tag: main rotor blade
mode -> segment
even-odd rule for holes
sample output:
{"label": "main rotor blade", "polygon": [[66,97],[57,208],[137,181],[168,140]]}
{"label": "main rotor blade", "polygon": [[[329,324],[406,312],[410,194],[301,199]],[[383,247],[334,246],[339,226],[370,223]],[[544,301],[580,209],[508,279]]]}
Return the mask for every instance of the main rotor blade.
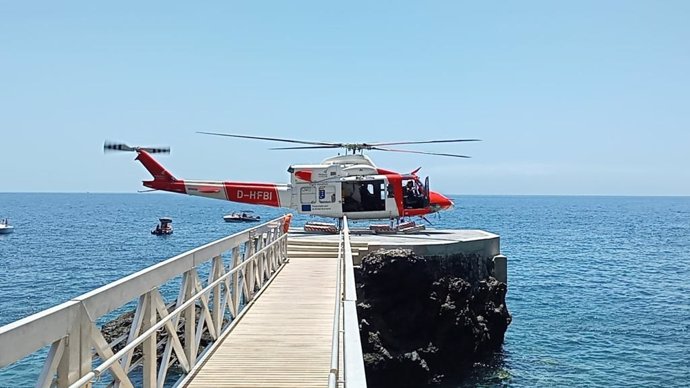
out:
{"label": "main rotor blade", "polygon": [[231,134],[208,132],[199,131],[196,133],[211,135],[220,136],[249,139],[264,140],[283,142],[302,144],[329,146],[336,145],[336,143],[317,142],[311,141],[304,141],[289,139],[279,138],[265,137],[242,135]]}
{"label": "main rotor blade", "polygon": [[470,156],[456,154],[438,153],[420,151],[406,150],[396,149],[377,147],[371,147],[371,149],[375,150],[386,151],[397,152],[410,153],[430,155],[441,156],[455,157],[462,158],[470,158]]}
{"label": "main rotor blade", "polygon": [[344,146],[345,145],[339,144],[333,144],[333,145],[311,146],[288,147],[283,147],[269,148],[269,150],[288,150],[307,149],[325,149],[340,148]]}
{"label": "main rotor blade", "polygon": [[482,141],[479,139],[448,139],[446,140],[441,140],[419,141],[407,141],[401,142],[379,143],[368,143],[369,145],[374,146],[382,146],[399,145],[420,144],[443,143],[463,142],[467,142]]}

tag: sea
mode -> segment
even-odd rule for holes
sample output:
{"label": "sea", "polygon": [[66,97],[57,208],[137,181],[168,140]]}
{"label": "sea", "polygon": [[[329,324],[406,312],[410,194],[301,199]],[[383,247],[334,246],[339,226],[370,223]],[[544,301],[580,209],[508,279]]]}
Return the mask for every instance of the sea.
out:
{"label": "sea", "polygon": [[[507,304],[513,318],[501,350],[475,365],[472,375],[461,386],[557,387],[564,386],[636,386],[653,387],[688,386],[690,379],[690,197],[511,196],[453,196],[456,208],[428,218],[430,227],[480,229],[501,235],[501,252],[508,257],[508,287]],[[0,219],[7,217],[15,228],[14,234],[0,236],[0,326],[58,304],[185,251],[242,230],[249,225],[224,223],[222,216],[232,211],[250,209],[266,220],[281,216],[285,210],[170,194],[0,193]],[[32,387],[41,369],[41,357],[34,356],[0,369],[0,387]],[[172,217],[175,230],[171,236],[154,236],[149,233],[162,216]],[[296,215],[293,222],[301,225],[309,218]]]}

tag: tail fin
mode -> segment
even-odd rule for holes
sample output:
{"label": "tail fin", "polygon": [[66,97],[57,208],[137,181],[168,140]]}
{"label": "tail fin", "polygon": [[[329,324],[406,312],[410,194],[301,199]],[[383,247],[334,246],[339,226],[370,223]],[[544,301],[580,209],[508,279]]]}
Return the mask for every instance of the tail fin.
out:
{"label": "tail fin", "polygon": [[182,193],[186,193],[185,182],[176,178],[160,164],[144,149],[137,150],[138,155],[136,157],[154,178],[154,181],[144,181],[142,185],[157,190],[161,190]]}
{"label": "tail fin", "polygon": [[154,180],[171,182],[172,181],[178,181],[175,177],[160,164],[147,152],[143,150],[139,150],[137,156],[134,160],[139,160],[152,176]]}

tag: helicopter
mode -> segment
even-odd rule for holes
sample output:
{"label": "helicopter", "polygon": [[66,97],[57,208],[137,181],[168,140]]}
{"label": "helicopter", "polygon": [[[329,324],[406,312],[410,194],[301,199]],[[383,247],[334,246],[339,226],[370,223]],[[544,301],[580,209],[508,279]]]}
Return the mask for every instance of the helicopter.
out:
{"label": "helicopter", "polygon": [[117,151],[136,152],[136,158],[152,176],[154,180],[142,181],[144,186],[151,189],[231,201],[248,204],[287,208],[301,214],[340,219],[344,215],[353,220],[363,220],[400,219],[418,216],[423,218],[427,215],[451,209],[454,205],[453,201],[440,193],[430,190],[429,177],[425,178],[423,182],[417,174],[420,168],[408,173],[400,173],[377,167],[364,152],[369,150],[412,153],[460,158],[466,158],[470,156],[390,148],[399,145],[468,142],[479,141],[479,139],[457,139],[376,143],[334,143],[209,132],[198,132],[208,135],[299,144],[300,146],[270,148],[274,150],[345,149],[345,154],[327,158],[318,164],[290,165],[287,171],[291,176],[288,184],[223,181],[189,180],[178,179],[160,164],[152,155],[170,153],[170,147],[134,147],[124,144],[105,141],[104,152]]}

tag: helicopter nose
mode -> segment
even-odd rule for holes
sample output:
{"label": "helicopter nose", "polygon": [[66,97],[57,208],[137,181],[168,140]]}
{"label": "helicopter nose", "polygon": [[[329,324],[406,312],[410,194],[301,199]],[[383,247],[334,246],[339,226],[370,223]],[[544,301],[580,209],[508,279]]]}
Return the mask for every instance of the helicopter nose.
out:
{"label": "helicopter nose", "polygon": [[432,205],[440,210],[447,210],[453,208],[454,204],[452,200],[443,195],[439,193],[434,192],[430,192],[430,202]]}

